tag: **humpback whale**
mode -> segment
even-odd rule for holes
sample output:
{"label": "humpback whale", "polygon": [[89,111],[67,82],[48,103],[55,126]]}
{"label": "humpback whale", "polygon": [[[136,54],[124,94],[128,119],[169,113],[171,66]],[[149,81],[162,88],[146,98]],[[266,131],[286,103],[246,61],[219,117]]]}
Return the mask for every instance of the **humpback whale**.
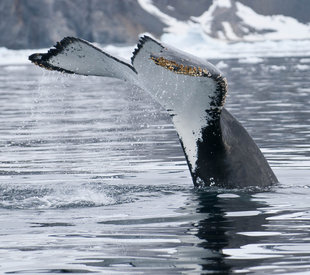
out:
{"label": "humpback whale", "polygon": [[250,186],[266,187],[278,182],[276,177],[265,158],[256,144],[241,124],[224,107],[225,99],[227,92],[227,80],[217,68],[207,61],[173,48],[148,36],[142,36],[139,41],[131,59],[131,64],[105,52],[86,41],[78,38],[68,37],[59,42],[46,53],[35,53],[28,57],[35,64],[46,69],[75,74],[112,77],[126,81],[140,87],[147,92],[167,110],[171,117],[181,143],[194,185],[199,186],[217,186],[227,188],[242,188]]}

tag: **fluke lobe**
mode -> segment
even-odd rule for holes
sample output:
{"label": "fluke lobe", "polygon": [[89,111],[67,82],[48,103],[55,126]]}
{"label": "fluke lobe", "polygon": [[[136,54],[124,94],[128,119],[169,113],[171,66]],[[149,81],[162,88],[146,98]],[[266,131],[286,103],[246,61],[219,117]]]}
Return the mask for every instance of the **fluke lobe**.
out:
{"label": "fluke lobe", "polygon": [[66,37],[47,52],[32,54],[29,58],[33,63],[44,68],[74,74],[113,77],[127,81],[138,86],[147,92],[165,108],[171,116],[179,137],[193,181],[195,186],[216,186],[228,188],[241,188],[251,186],[266,187],[278,182],[276,177],[260,150],[244,128],[224,107],[227,90],[227,81],[220,71],[209,62],[173,48],[147,36],[142,36],[132,56],[130,64],[103,51],[84,40],[72,37]]}

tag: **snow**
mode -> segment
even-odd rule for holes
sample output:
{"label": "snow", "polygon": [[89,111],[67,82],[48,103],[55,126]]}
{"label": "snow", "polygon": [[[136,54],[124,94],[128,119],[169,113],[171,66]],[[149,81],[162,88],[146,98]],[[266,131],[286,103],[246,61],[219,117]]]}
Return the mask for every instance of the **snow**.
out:
{"label": "snow", "polygon": [[250,41],[255,41],[265,39],[306,39],[304,38],[310,39],[310,26],[299,22],[295,19],[291,17],[280,15],[265,16],[258,14],[250,8],[238,2],[236,4],[237,10],[237,14],[242,20],[245,24],[257,30],[272,30],[266,33],[260,34],[252,34],[246,35],[243,39]]}
{"label": "snow", "polygon": [[185,32],[189,27],[187,22],[180,21],[171,16],[170,16],[166,14],[161,11],[154,5],[152,0],[137,0],[141,7],[146,11],[154,16],[159,18],[164,24],[168,26],[163,31],[170,32],[177,34],[184,34],[184,30]]}
{"label": "snow", "polygon": [[[232,41],[261,41],[265,40],[294,39],[310,39],[310,25],[301,23],[295,19],[287,16],[279,15],[266,16],[258,14],[250,8],[238,2],[235,3],[236,15],[240,21],[239,28],[245,33],[243,37],[238,37],[233,31],[229,22],[222,22],[224,32],[220,31],[217,34],[220,39]],[[220,8],[232,8],[232,3],[229,1],[215,0],[208,10],[198,17],[191,17],[192,21],[199,25],[204,32],[209,35],[211,34],[211,26],[214,19]],[[254,28],[256,32],[252,33]]]}
{"label": "snow", "polygon": [[[171,16],[166,14],[153,4],[152,0],[138,0],[141,7],[149,13],[157,17],[167,26],[164,30],[164,34],[160,37],[162,41],[175,47],[203,58],[212,59],[217,59],[238,58],[240,62],[258,62],[252,58],[298,56],[302,56],[305,58],[299,63],[309,63],[310,58],[306,58],[310,53],[310,25],[300,23],[296,19],[281,15],[265,16],[258,14],[248,7],[240,3],[229,0],[215,0],[209,9],[204,12],[198,17],[192,17],[187,21],[181,21]],[[246,34],[241,38],[235,34],[231,25],[229,22],[222,22],[223,29],[219,33],[219,39],[213,38],[209,35],[211,32],[211,25],[215,10],[221,8],[228,9],[235,5],[237,14],[242,22],[242,29]],[[19,65],[30,64],[27,57],[34,52],[45,52],[49,49],[31,50],[11,50],[4,48],[0,48],[0,65],[4,66],[9,65]],[[125,59],[129,60],[136,45],[119,47],[109,45],[102,48],[107,52]],[[262,31],[267,29],[273,31],[254,34],[248,30],[252,27],[258,31]]]}
{"label": "snow", "polygon": [[228,38],[230,40],[238,40],[238,38],[234,32],[230,23],[228,22],[222,22],[222,24],[224,28],[226,36],[226,38]]}
{"label": "snow", "polygon": [[248,57],[274,57],[297,56],[310,56],[310,40],[282,40],[274,41],[270,40],[262,41],[229,43],[211,38],[197,30],[193,29],[184,36],[169,34],[164,34],[161,38],[162,41],[174,46],[175,47],[201,57],[209,59],[245,58]]}
{"label": "snow", "polygon": [[[28,56],[38,50],[10,50],[3,47],[0,47],[0,65],[21,65],[29,63],[28,58]],[[47,49],[43,50],[39,50],[42,51],[47,51]]]}
{"label": "snow", "polygon": [[208,10],[204,12],[201,16],[197,17],[191,17],[191,20],[201,27],[201,29],[203,29],[206,34],[210,34],[211,32],[211,24],[213,20],[213,15],[214,11],[218,8],[218,4],[216,3],[219,1],[214,1],[213,3]]}
{"label": "snow", "polygon": [[254,64],[262,63],[264,60],[262,58],[258,57],[245,57],[247,58],[242,58],[238,60],[239,63]]}
{"label": "snow", "polygon": [[149,13],[160,19],[161,19],[161,21],[168,25],[170,25],[175,24],[177,20],[174,18],[166,14],[161,11],[154,5],[152,0],[138,0],[139,5],[145,10]]}
{"label": "snow", "polygon": [[101,48],[105,51],[111,54],[112,55],[117,56],[122,58],[128,62],[129,62],[130,59],[132,55],[133,50],[134,52],[135,45],[130,46],[126,46],[122,47],[112,45],[108,45],[102,48],[102,46],[98,44],[97,47]]}
{"label": "snow", "polygon": [[[209,9],[204,12],[198,17],[192,17],[187,21],[180,21],[162,12],[149,0],[138,0],[142,8],[151,14],[158,17],[163,23],[167,25],[161,38],[162,41],[175,47],[201,57],[208,58],[221,58],[219,59],[232,58],[267,57],[300,56],[310,56],[310,25],[303,24],[292,18],[280,15],[266,16],[260,15],[248,7],[238,2],[234,3],[229,0],[214,0]],[[222,22],[223,30],[218,32],[218,37],[222,39],[216,39],[211,37],[211,24],[218,9],[228,9],[234,7],[242,23],[241,28],[245,33],[244,37],[239,37],[235,34],[231,25],[229,22]],[[249,29],[253,28],[262,33],[253,34]],[[270,32],[261,32],[267,28]],[[233,40],[237,43],[228,43]]]}
{"label": "snow", "polygon": [[215,66],[220,70],[225,69],[228,67],[228,64],[221,60],[222,61],[218,62]]}
{"label": "snow", "polygon": [[216,2],[218,6],[226,8],[230,8],[232,6],[231,1],[232,0],[218,0],[213,2]]}
{"label": "snow", "polygon": [[223,31],[217,31],[218,38],[231,41],[262,41],[268,39],[268,40],[291,39],[310,39],[310,25],[301,23],[295,19],[287,16],[279,15],[266,16],[258,14],[250,8],[238,2],[232,3],[231,1],[215,0],[208,10],[207,10],[198,17],[192,17],[191,20],[200,26],[200,27],[206,34],[211,35],[211,28],[214,17],[221,13],[222,8],[233,8],[230,13],[234,13],[240,22],[238,27],[244,32],[244,36],[238,37],[233,31],[229,22],[222,22],[223,27]]}
{"label": "snow", "polygon": [[[162,36],[162,41],[175,47],[200,57],[208,59],[220,59],[239,58],[239,62],[256,62],[260,60],[254,58],[297,56],[304,56],[299,63],[310,63],[310,55],[310,40],[288,40],[270,41],[248,42],[240,42],[232,44],[219,41],[198,33],[196,31],[184,34],[183,36],[171,34],[166,34]],[[0,66],[31,64],[27,57],[31,54],[37,52],[45,52],[49,49],[29,50],[11,50],[4,48],[0,48]],[[110,45],[101,48],[111,54],[122,58],[129,61],[133,51],[136,45],[121,47]]]}

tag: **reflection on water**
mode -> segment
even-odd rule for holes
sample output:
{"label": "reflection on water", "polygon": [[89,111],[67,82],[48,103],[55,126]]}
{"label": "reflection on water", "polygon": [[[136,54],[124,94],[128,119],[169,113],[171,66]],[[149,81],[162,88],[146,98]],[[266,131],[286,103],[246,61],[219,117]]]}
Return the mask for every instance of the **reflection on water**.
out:
{"label": "reflection on water", "polygon": [[310,149],[309,145],[310,135],[309,131],[310,117],[310,109],[307,105],[310,103],[309,78],[310,63],[301,63],[307,59],[291,58],[268,58],[258,64],[240,64],[235,67],[236,63],[232,62],[233,67],[226,68],[230,87],[231,94],[228,99],[228,105],[230,109],[247,128],[261,147],[273,166],[282,167],[289,167],[297,169],[308,169],[310,165]]}
{"label": "reflection on water", "polygon": [[54,274],[63,273],[138,274],[282,274],[302,272],[306,275],[310,268],[310,185],[309,181],[310,123],[309,109],[310,97],[309,80],[310,60],[295,58],[275,59],[269,58],[254,64],[236,60],[228,60],[220,63],[228,77],[230,91],[226,106],[249,130],[271,163],[281,183],[269,190],[248,190],[194,189],[176,134],[166,113],[142,92],[112,79],[70,76],[52,73],[45,73],[31,66],[0,68],[0,225],[0,270],[6,274]]}

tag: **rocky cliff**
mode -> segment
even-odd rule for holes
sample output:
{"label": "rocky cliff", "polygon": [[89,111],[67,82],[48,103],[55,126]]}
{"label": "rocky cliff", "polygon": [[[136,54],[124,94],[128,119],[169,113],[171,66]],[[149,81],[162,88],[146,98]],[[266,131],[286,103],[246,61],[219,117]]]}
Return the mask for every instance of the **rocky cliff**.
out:
{"label": "rocky cliff", "polygon": [[[48,47],[65,36],[75,36],[104,44],[115,43],[135,43],[139,34],[147,31],[158,37],[167,29],[173,20],[185,22],[191,21],[195,22],[195,18],[200,18],[205,13],[204,20],[208,20],[206,13],[214,3],[210,0],[197,0],[190,2],[185,0],[106,0],[0,0],[0,46],[14,49],[25,48],[35,48]],[[236,0],[220,0],[224,5],[213,12],[208,35],[221,39],[232,39],[230,31],[237,37],[241,39],[252,32],[257,33],[259,28],[254,29],[250,23],[242,27],[242,19],[237,13]],[[310,4],[308,0],[238,0],[242,3],[252,8],[258,13],[265,15],[281,14],[295,18],[299,21],[305,23],[309,22]],[[268,28],[261,28],[262,33],[269,32]],[[225,3],[232,3],[229,10]],[[222,22],[227,22],[223,26]]]}

